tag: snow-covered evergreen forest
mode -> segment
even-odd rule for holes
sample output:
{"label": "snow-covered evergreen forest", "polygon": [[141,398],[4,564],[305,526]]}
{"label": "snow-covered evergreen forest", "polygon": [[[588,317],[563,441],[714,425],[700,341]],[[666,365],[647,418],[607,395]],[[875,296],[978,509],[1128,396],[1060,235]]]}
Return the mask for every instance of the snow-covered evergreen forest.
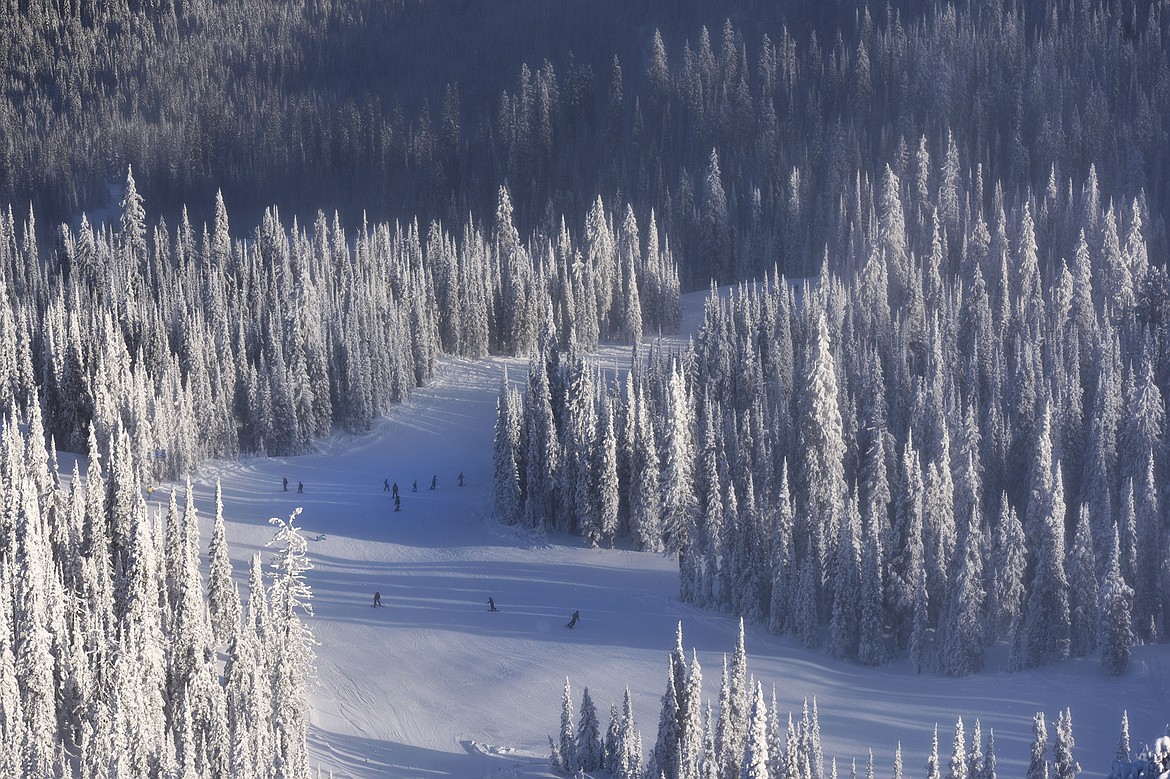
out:
{"label": "snow-covered evergreen forest", "polygon": [[[1042,192],[1053,164],[1061,187],[1096,163],[1105,202],[1145,190],[1151,246],[1161,255],[1170,194],[1166,147],[1170,94],[1165,6],[1151,0],[1047,0],[1043,4],[898,2],[703,3],[696,0],[604,1],[549,8],[508,0],[491,6],[361,0],[318,2],[51,2],[12,0],[0,5],[0,49],[0,203],[33,204],[46,226],[104,206],[130,163],[147,198],[174,225],[184,203],[199,222],[212,220],[215,191],[243,209],[250,230],[270,203],[303,223],[341,208],[343,223],[440,218],[451,227],[494,210],[499,185],[509,183],[521,232],[555,233],[562,214],[580,220],[598,194],[618,209],[629,201],[642,219],[653,208],[680,258],[684,288],[702,288],[713,275],[722,283],[761,274],[777,263],[788,277],[813,275],[838,224],[833,212],[860,169],[876,183],[887,162],[906,185],[916,185],[916,154],[923,136],[935,165],[926,181],[932,195],[957,177],[969,182],[981,163],[986,181]],[[711,148],[720,158],[722,200],[708,186]],[[943,182],[937,173],[949,155],[963,158]],[[960,203],[948,203],[943,217],[951,236]]]}
{"label": "snow-covered evergreen forest", "polygon": [[176,476],[204,459],[255,452],[279,455],[300,452],[335,426],[361,431],[390,404],[402,401],[431,374],[436,355],[528,354],[535,348],[538,324],[553,316],[560,334],[578,333],[583,347],[595,347],[600,339],[636,342],[646,327],[658,332],[677,328],[679,284],[668,241],[659,242],[652,211],[644,234],[631,208],[613,215],[598,198],[587,216],[579,246],[565,224],[555,237],[536,236],[523,244],[512,222],[508,191],[502,187],[492,229],[471,218],[454,235],[435,222],[424,232],[416,225],[371,225],[351,236],[320,213],[312,229],[283,225],[273,209],[248,240],[232,241],[223,200],[218,198],[212,227],[197,231],[184,216],[173,229],[162,220],[148,230],[143,202],[129,173],[118,226],[94,228],[83,218],[77,231],[62,225],[52,253],[39,253],[31,222],[18,232],[8,214],[0,219],[0,283],[8,294],[0,312],[0,404],[24,409],[36,397],[44,410],[46,432],[67,452],[90,452],[86,431],[92,426],[98,452],[108,452],[115,432],[124,430],[148,477]]}
{"label": "snow-covered evergreen forest", "polygon": [[[604,770],[617,779],[640,779],[647,777],[715,779],[725,777],[798,779],[849,776],[856,779],[862,770],[868,779],[882,773],[900,779],[907,774],[918,774],[919,766],[903,766],[901,743],[893,751],[893,766],[875,766],[873,748],[860,766],[858,759],[824,754],[817,699],[803,698],[798,718],[789,709],[785,725],[775,683],[768,692],[763,681],[748,674],[743,621],[730,662],[724,654],[717,711],[702,696],[703,669],[694,650],[688,665],[680,622],[669,664],[653,748],[643,743],[628,686],[621,706],[611,704],[607,728],[587,687],[582,692],[579,711],[574,709],[572,681],[566,676],[561,702],[560,730],[556,739],[550,736],[550,767],[558,774],[573,776]],[[994,779],[998,776],[994,729],[989,729],[985,740],[979,719],[975,719],[969,742],[961,715],[956,721],[949,760],[943,764],[936,723],[925,769],[925,779]],[[1083,769],[1072,753],[1075,745],[1070,709],[1059,711],[1051,742],[1044,712],[1034,714],[1028,778],[1074,779]],[[1116,760],[1127,763],[1137,756],[1130,743],[1128,720],[1123,712]],[[1169,755],[1143,750],[1147,764],[1161,772]]]}
{"label": "snow-covered evergreen forest", "polygon": [[313,641],[304,620],[311,596],[303,575],[311,566],[295,517],[277,520],[270,561],[252,558],[245,598],[232,575],[217,486],[208,578],[201,571],[202,544],[189,480],[181,505],[176,493],[148,507],[141,490],[143,465],[124,430],[118,430],[108,457],[90,456],[83,481],[75,460],[71,477],[59,471],[56,448],[46,448],[43,421],[34,397],[25,425],[9,414],[0,433],[0,493],[4,507],[0,527],[0,734],[0,772],[10,777],[80,777],[308,776],[306,686],[313,659]]}
{"label": "snow-covered evergreen forest", "polygon": [[[1116,195],[1104,195],[1095,163],[1077,177],[1048,162],[1047,179],[1034,188],[1022,168],[1000,168],[1005,178],[987,178],[980,158],[967,158],[951,131],[934,143],[924,134],[878,168],[853,169],[825,192],[824,207],[797,223],[799,234],[825,235],[818,278],[792,288],[777,271],[724,297],[713,294],[696,344],[638,355],[625,379],[605,381],[550,328],[533,362],[523,396],[508,387],[501,393],[496,452],[499,512],[506,520],[582,533],[592,543],[627,536],[637,548],[679,553],[682,598],[733,612],[867,665],[907,652],[915,667],[962,675],[980,669],[985,646],[1008,642],[1016,668],[1097,652],[1110,673],[1124,672],[1132,641],[1160,639],[1170,601],[1165,503],[1165,420],[1167,275],[1151,249],[1152,219],[1142,182],[1113,172]],[[706,189],[722,199],[719,159],[712,150]]]}
{"label": "snow-covered evergreen forest", "polygon": [[[338,431],[361,435],[432,380],[443,360],[529,359],[528,376],[505,375],[497,406],[490,513],[512,532],[579,534],[588,545],[676,555],[682,602],[730,614],[843,660],[964,677],[999,651],[1014,671],[1092,655],[1109,676],[1127,673],[1132,647],[1170,639],[1170,464],[1165,417],[1170,381],[1170,159],[1170,8],[1157,0],[1009,2],[769,3],[689,0],[552,4],[347,0],[217,2],[0,0],[0,204],[0,331],[0,775],[308,777],[308,687],[313,665],[308,545],[295,513],[275,521],[274,554],[233,575],[219,497],[205,566],[192,487],[153,489],[216,460],[304,455]],[[776,705],[744,679],[743,630],[717,722],[686,692],[699,663],[675,656],[649,775],[824,779],[814,704],[782,745]],[[640,776],[643,762],[628,695],[605,736],[593,711],[575,733],[567,684],[561,741],[552,743],[554,768]],[[991,779],[979,734],[967,754],[960,720],[949,779]],[[678,339],[684,291],[711,289],[696,337]],[[1057,777],[1071,779],[1069,712],[1058,727]],[[623,346],[629,362],[603,368],[594,351]]]}
{"label": "snow-covered evergreen forest", "polygon": [[[1111,672],[1122,673],[1132,641],[1159,639],[1170,600],[1164,499],[1166,346],[1163,325],[1168,298],[1164,270],[1150,266],[1137,200],[1120,228],[1114,208],[1102,210],[1093,175],[1070,196],[1054,187],[1037,202],[1006,203],[997,186],[990,225],[977,210],[958,230],[957,268],[950,270],[948,234],[928,196],[929,223],[915,229],[897,175],[887,168],[875,192],[859,177],[840,250],[856,270],[792,288],[781,276],[710,298],[697,343],[675,352],[652,348],[618,381],[605,381],[572,346],[562,351],[551,328],[531,366],[524,394],[507,386],[501,394],[496,450],[498,512],[508,521],[577,532],[593,543],[627,537],[641,550],[678,552],[682,598],[729,611],[866,664],[880,664],[906,649],[915,665],[959,675],[980,669],[984,646],[1007,640],[1018,668],[1095,652]],[[1038,262],[1067,231],[1076,231],[1074,251],[1043,273]]]}

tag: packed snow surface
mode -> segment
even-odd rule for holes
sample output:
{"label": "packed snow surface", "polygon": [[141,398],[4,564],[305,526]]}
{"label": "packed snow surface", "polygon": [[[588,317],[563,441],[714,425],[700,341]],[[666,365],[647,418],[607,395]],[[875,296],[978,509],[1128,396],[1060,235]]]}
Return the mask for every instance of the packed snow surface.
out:
{"label": "packed snow surface", "polygon": [[[307,456],[208,464],[193,476],[205,543],[209,537],[215,479],[222,479],[228,536],[240,585],[246,585],[247,559],[273,535],[266,519],[304,507],[300,522],[310,539],[315,616],[308,618],[318,642],[317,678],[312,682],[310,745],[314,764],[338,777],[548,776],[546,736],[558,730],[563,679],[570,675],[576,708],[587,685],[604,721],[629,684],[646,752],[652,747],[677,622],[682,621],[685,647],[698,649],[707,697],[717,702],[722,655],[733,650],[737,624],[732,616],[687,606],[677,599],[677,560],[656,554],[588,548],[576,537],[533,533],[499,525],[492,517],[491,451],[496,400],[506,365],[513,381],[522,381],[527,365],[521,361],[443,359],[432,382],[361,435],[338,434]],[[1078,758],[1088,777],[1107,775],[1118,741],[1122,709],[1128,709],[1134,748],[1162,734],[1170,715],[1170,646],[1135,647],[1130,671],[1119,679],[1103,675],[1095,657],[1021,673],[1007,673],[1003,647],[989,653],[987,671],[960,680],[913,672],[904,658],[878,670],[848,664],[752,625],[747,626],[748,672],[775,689],[784,722],[790,709],[798,718],[803,697],[817,698],[826,758],[837,757],[844,777],[851,757],[862,763],[872,747],[879,775],[890,775],[895,744],[902,741],[906,778],[922,777],[935,723],[945,766],[956,718],[961,715],[969,738],[976,718],[995,731],[1000,777],[1022,776],[1027,761],[1032,715],[1041,709],[1054,724],[1058,710],[1071,706]],[[698,327],[703,294],[685,299],[687,326]],[[599,358],[609,367],[628,365],[628,352],[610,348]],[[403,507],[397,514],[382,480],[399,484]],[[582,617],[574,630],[564,626],[575,609]],[[372,607],[374,592],[380,592],[384,608]],[[501,611],[487,611],[489,595]]]}

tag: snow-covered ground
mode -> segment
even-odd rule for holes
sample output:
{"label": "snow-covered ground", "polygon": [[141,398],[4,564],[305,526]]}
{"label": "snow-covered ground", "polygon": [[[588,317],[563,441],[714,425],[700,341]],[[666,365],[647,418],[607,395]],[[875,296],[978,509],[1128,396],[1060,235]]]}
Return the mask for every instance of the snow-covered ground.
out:
{"label": "snow-covered ground", "polygon": [[[314,762],[339,777],[547,776],[547,735],[557,731],[564,676],[572,677],[575,705],[588,685],[604,720],[628,682],[646,749],[652,748],[676,622],[682,620],[685,646],[698,648],[708,697],[717,700],[722,653],[731,653],[736,627],[732,618],[679,603],[675,561],[653,554],[585,548],[577,538],[525,533],[499,526],[490,517],[492,436],[496,399],[505,364],[517,381],[527,368],[521,361],[443,359],[433,382],[361,436],[337,435],[306,456],[208,464],[193,476],[207,543],[215,478],[222,479],[228,535],[241,584],[246,583],[246,559],[273,535],[266,519],[303,507],[301,523],[309,536],[316,615],[309,619],[319,643],[318,671],[311,697],[311,746]],[[995,729],[1000,777],[1024,774],[1034,712],[1044,710],[1052,724],[1060,707],[1071,706],[1078,756],[1087,776],[1105,776],[1116,747],[1122,710],[1127,708],[1135,746],[1160,734],[1170,717],[1170,646],[1137,647],[1130,672],[1119,679],[1103,676],[1095,658],[1069,662],[1054,668],[1008,674],[1004,652],[992,652],[987,671],[961,680],[913,673],[904,660],[876,670],[846,664],[750,625],[747,632],[748,672],[776,687],[781,710],[798,712],[804,695],[818,699],[826,757],[860,760],[873,747],[880,776],[890,774],[895,743],[902,741],[907,778],[922,776],[935,722],[945,763],[956,717],[962,714],[969,738],[974,718]],[[382,479],[399,483],[403,510],[396,514]],[[688,322],[697,323],[700,295],[687,298]],[[628,355],[614,350],[603,357],[608,365],[628,363]],[[582,613],[576,630],[563,627],[574,609]],[[374,591],[380,591],[385,608],[372,607]],[[494,597],[500,613],[487,612],[487,597]],[[439,490],[427,489],[437,474]],[[467,486],[455,486],[461,471]]]}

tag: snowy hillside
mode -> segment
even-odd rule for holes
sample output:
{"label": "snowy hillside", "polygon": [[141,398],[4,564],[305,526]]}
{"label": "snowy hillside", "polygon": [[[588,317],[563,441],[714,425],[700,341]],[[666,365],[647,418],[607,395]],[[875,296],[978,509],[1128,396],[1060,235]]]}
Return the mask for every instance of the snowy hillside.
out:
{"label": "snowy hillside", "polygon": [[[686,648],[697,647],[710,699],[717,698],[721,655],[734,647],[734,620],[678,602],[676,561],[652,554],[583,548],[577,538],[520,534],[491,520],[491,443],[496,397],[506,364],[515,380],[525,368],[519,361],[443,359],[434,381],[378,422],[367,436],[336,435],[308,456],[211,464],[199,470],[195,484],[207,540],[214,479],[221,478],[236,576],[244,576],[247,558],[272,535],[266,518],[303,506],[302,523],[311,539],[316,616],[310,620],[319,644],[318,677],[311,695],[311,749],[314,762],[339,777],[547,775],[547,734],[556,733],[563,677],[570,675],[576,695],[587,685],[603,713],[629,683],[643,740],[652,742],[676,622],[682,620]],[[995,729],[1000,776],[1023,774],[1033,713],[1071,706],[1079,758],[1088,776],[1104,776],[1115,749],[1122,709],[1128,709],[1135,745],[1162,732],[1170,690],[1167,646],[1136,647],[1131,671],[1119,679],[1105,677],[1093,657],[1021,673],[1006,673],[1006,651],[991,654],[986,672],[958,680],[935,675],[916,676],[904,661],[876,670],[839,662],[749,625],[747,637],[748,670],[767,685],[775,684],[781,709],[799,711],[802,696],[817,696],[827,757],[860,758],[873,747],[879,773],[889,773],[896,741],[902,741],[907,777],[922,776],[933,724],[940,725],[940,744],[948,744],[957,715]],[[702,294],[684,302],[684,322],[697,323]],[[402,511],[396,514],[384,478],[402,489]],[[604,364],[623,365],[628,359],[623,351],[604,351]],[[582,620],[572,632],[563,626],[575,609]],[[374,591],[381,592],[384,609],[372,607]],[[487,612],[487,597],[493,597],[501,613]],[[460,471],[466,475],[466,487],[455,486]],[[437,474],[439,490],[426,489]]]}

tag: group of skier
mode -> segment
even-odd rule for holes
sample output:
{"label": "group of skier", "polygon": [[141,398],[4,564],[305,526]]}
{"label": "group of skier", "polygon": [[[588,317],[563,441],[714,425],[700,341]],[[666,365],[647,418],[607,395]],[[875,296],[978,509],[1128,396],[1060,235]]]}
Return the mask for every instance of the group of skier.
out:
{"label": "group of skier", "polygon": [[[388,478],[384,480],[383,491],[391,492],[395,507],[394,512],[401,511],[401,499],[399,491],[399,486],[397,482],[391,484]],[[438,490],[438,485],[437,474],[434,474],[429,489],[432,490]],[[458,476],[458,485],[462,488],[465,484],[465,479],[464,475],[461,471]],[[412,492],[418,492],[418,483],[416,479],[412,483]]]}
{"label": "group of skier", "polygon": [[[392,492],[392,496],[395,506],[394,511],[401,511],[401,499],[399,493],[399,487],[396,481],[392,486],[388,478],[384,480],[384,491]],[[438,486],[437,473],[432,478],[432,481],[429,490],[437,490]],[[289,490],[289,481],[287,477],[282,477],[282,490],[286,492]],[[303,494],[304,490],[304,486],[303,482],[297,481],[297,494]],[[458,476],[458,484],[461,488],[465,483],[465,478],[462,472]],[[418,492],[418,483],[415,479],[412,483],[412,492]],[[148,487],[148,497],[153,491],[153,487]]]}

